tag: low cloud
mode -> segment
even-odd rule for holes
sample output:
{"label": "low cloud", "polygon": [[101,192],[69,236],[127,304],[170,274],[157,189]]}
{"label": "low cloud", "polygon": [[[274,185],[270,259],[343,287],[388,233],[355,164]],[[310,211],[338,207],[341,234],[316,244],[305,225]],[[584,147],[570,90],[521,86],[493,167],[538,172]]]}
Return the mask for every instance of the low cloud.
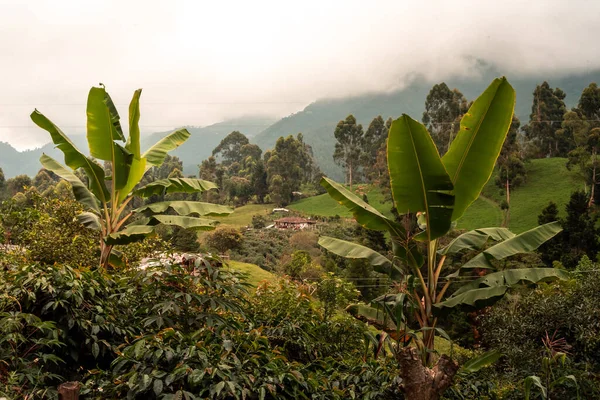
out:
{"label": "low cloud", "polygon": [[69,133],[85,133],[85,102],[89,86],[103,82],[124,114],[133,90],[143,86],[141,129],[147,133],[183,125],[206,125],[226,118],[254,114],[283,116],[301,109],[317,98],[342,96],[400,88],[416,73],[433,82],[453,76],[477,75],[481,60],[507,75],[562,75],[600,68],[599,23],[600,3],[591,1],[507,1],[503,2],[463,1],[427,1],[425,5],[396,1],[203,2],[181,1],[99,2],[0,1],[0,48],[3,58],[0,98],[0,141],[7,141],[19,149],[35,147],[47,142],[48,135],[33,125],[28,116],[36,107]]}

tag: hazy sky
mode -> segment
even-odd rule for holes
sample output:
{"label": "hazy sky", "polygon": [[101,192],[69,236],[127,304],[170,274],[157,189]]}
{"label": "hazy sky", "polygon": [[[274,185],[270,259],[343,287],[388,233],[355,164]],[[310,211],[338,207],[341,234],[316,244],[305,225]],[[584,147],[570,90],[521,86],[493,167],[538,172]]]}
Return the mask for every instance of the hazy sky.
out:
{"label": "hazy sky", "polygon": [[506,75],[544,72],[552,75],[600,68],[600,1],[486,1],[326,1],[165,1],[89,1],[85,0],[69,1],[0,0],[0,141],[7,141],[19,149],[35,147],[48,141],[48,134],[33,125],[28,115],[36,107],[69,134],[85,132],[85,103],[90,86],[103,82],[125,118],[132,91],[142,86],[142,132],[151,132],[183,125],[206,125],[230,117],[254,114],[281,116],[300,110],[316,98],[348,95],[401,87],[408,77],[418,72],[434,82],[455,75],[474,74],[475,58],[495,64]]}

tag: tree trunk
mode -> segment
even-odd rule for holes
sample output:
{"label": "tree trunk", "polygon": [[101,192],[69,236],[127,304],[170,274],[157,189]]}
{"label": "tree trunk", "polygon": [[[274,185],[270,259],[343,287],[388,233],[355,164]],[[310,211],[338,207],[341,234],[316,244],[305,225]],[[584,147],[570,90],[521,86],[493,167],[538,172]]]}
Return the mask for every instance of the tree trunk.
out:
{"label": "tree trunk", "polygon": [[79,400],[80,382],[67,382],[60,385],[58,389],[59,400]]}
{"label": "tree trunk", "polygon": [[596,152],[594,148],[593,155],[593,172],[591,190],[591,194],[588,205],[588,209],[590,207],[594,204],[595,189],[596,179]]}
{"label": "tree trunk", "polygon": [[406,396],[406,399],[413,400],[438,400],[441,396],[451,385],[458,370],[458,364],[445,355],[442,355],[435,366],[431,369],[427,367],[423,366],[418,349],[414,347],[403,347],[398,353],[397,358],[400,368],[399,374],[402,379],[402,389]]}
{"label": "tree trunk", "polygon": [[352,162],[350,162],[349,167],[349,180],[350,190],[352,190],[352,172],[353,166]]}

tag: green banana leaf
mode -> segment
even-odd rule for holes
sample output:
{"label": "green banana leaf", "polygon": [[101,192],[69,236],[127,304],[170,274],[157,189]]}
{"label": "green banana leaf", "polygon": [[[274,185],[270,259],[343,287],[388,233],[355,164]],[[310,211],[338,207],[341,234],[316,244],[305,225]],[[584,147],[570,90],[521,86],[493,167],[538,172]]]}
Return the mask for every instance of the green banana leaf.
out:
{"label": "green banana leaf", "polygon": [[487,249],[470,260],[460,268],[467,269],[477,268],[488,269],[493,267],[490,261],[493,259],[497,260],[501,260],[514,255],[533,251],[562,231],[560,223],[555,221],[537,227],[506,240]]}
{"label": "green banana leaf", "polygon": [[119,120],[120,118],[109,95],[103,87],[92,87],[89,92],[87,104],[87,138],[91,156],[95,157],[101,160],[110,161],[114,175],[110,178],[114,181],[115,189],[121,189],[126,185],[133,156],[128,150],[115,142],[115,140],[124,140],[124,138]]}
{"label": "green banana leaf", "polygon": [[450,228],[454,202],[453,185],[443,165],[438,152],[431,137],[423,125],[404,114],[403,116],[392,123],[389,133],[387,151],[392,195],[396,209],[401,214],[424,212],[427,223],[427,234],[428,240],[433,240],[447,233]]}
{"label": "green banana leaf", "polygon": [[482,228],[480,229],[476,229],[465,233],[452,240],[447,246],[442,249],[438,250],[438,254],[443,255],[460,253],[461,251],[468,250],[477,250],[482,248],[490,239],[494,241],[500,241],[512,238],[516,235],[506,228]]}
{"label": "green banana leaf", "polygon": [[153,213],[163,213],[170,209],[174,211],[179,215],[185,215],[196,214],[200,216],[225,216],[231,214],[234,210],[226,206],[216,204],[191,201],[168,201],[164,202],[154,203],[136,209],[135,212],[140,213],[144,213],[145,211],[149,211]]}
{"label": "green banana leaf", "polygon": [[393,236],[406,237],[405,229],[400,225],[386,217],[377,210],[341,185],[326,177],[323,177],[320,183],[327,191],[332,198],[345,207],[351,212],[358,223],[367,228],[380,231],[389,231]]}
{"label": "green banana leaf", "polygon": [[384,311],[373,307],[361,304],[352,304],[347,307],[346,310],[352,316],[360,320],[368,323],[383,331],[392,332],[396,330],[397,328],[392,319],[388,317]]}
{"label": "green banana leaf", "polygon": [[473,309],[480,309],[489,306],[493,304],[505,295],[506,291],[508,290],[508,286],[494,286],[470,290],[455,296],[453,296],[442,302],[433,305],[439,311],[448,311],[453,308],[460,306],[464,306]]}
{"label": "green banana leaf", "polygon": [[488,366],[494,363],[502,357],[502,354],[496,350],[491,350],[469,360],[463,364],[459,371],[459,374],[464,375],[477,372],[483,368]]}
{"label": "green banana leaf", "polygon": [[475,281],[461,287],[446,300],[434,305],[439,310],[444,309],[448,310],[458,306],[463,306],[477,309],[491,305],[498,300],[505,294],[509,287],[524,283],[536,283],[550,281],[558,279],[565,280],[569,279],[569,274],[565,271],[553,268],[529,268],[523,269],[507,270],[489,274]]}
{"label": "green banana leaf", "polygon": [[455,202],[452,218],[453,222],[461,217],[469,206],[476,200],[485,184],[489,179],[491,175],[512,121],[512,117],[516,100],[515,91],[504,77],[499,79],[495,79],[485,91],[477,98],[461,121],[460,131],[452,142],[448,151],[441,159],[454,185]]}
{"label": "green banana leaf", "polygon": [[129,107],[129,136],[125,148],[133,154],[133,158],[131,164],[127,182],[119,191],[118,202],[122,202],[142,179],[146,170],[146,159],[141,157],[140,150],[140,136],[139,121],[140,117],[139,102],[142,90],[139,89],[135,91]]}
{"label": "green banana leaf", "polygon": [[152,166],[160,166],[164,161],[167,155],[167,153],[175,149],[185,142],[190,137],[190,133],[185,129],[180,129],[170,134],[155,144],[141,156],[147,160],[147,170]]}
{"label": "green banana leaf", "polygon": [[347,241],[331,237],[321,236],[318,241],[319,245],[331,252],[342,257],[352,259],[366,259],[374,268],[378,272],[391,275],[392,279],[399,279],[402,275],[402,271],[392,264],[392,263],[389,259],[377,252],[367,247]]}
{"label": "green banana leaf", "polygon": [[218,221],[207,219],[184,216],[162,215],[154,215],[150,217],[151,223],[149,224],[159,223],[165,225],[171,225],[178,226],[185,229],[202,230],[211,230],[215,229],[215,225],[218,224]]}
{"label": "green banana leaf", "polygon": [[42,114],[37,109],[30,116],[33,122],[40,127],[50,133],[53,142],[63,153],[65,157],[65,164],[73,170],[80,168],[84,169],[89,181],[88,187],[100,201],[106,202],[110,199],[110,195],[105,185],[105,176],[104,169],[94,160],[82,154],[64,133],[54,124]]}
{"label": "green banana leaf", "polygon": [[516,269],[500,271],[488,274],[474,281],[462,286],[454,292],[452,296],[458,295],[467,291],[477,289],[483,286],[491,287],[496,286],[506,286],[511,287],[518,284],[525,283],[531,283],[533,284],[545,281],[549,281],[558,279],[565,280],[571,279],[569,273],[566,271],[554,268],[526,268],[522,269]]}
{"label": "green banana leaf", "polygon": [[130,103],[129,108],[129,136],[127,140],[125,148],[133,154],[137,158],[141,158],[140,131],[139,127],[140,113],[139,103],[142,91],[142,89],[137,89],[134,94]]}
{"label": "green banana leaf", "polygon": [[99,230],[101,229],[101,225],[100,218],[95,214],[91,212],[82,212],[76,216],[77,220],[88,229]]}
{"label": "green banana leaf", "polygon": [[132,243],[137,242],[142,240],[146,237],[154,232],[155,227],[147,225],[130,225],[123,229],[104,237],[104,240],[107,245],[123,245]]}
{"label": "green banana leaf", "polygon": [[208,181],[192,178],[169,178],[165,179],[159,180],[150,183],[136,190],[134,194],[144,197],[149,197],[153,195],[162,195],[170,193],[191,193],[202,192],[208,190],[215,189],[218,187],[213,183]]}
{"label": "green banana leaf", "polygon": [[45,154],[41,154],[40,161],[43,167],[50,171],[51,171],[67,181],[71,185],[73,193],[76,199],[82,204],[93,211],[100,212],[98,202],[96,198],[81,181],[72,170],[68,169],[57,162],[57,161]]}

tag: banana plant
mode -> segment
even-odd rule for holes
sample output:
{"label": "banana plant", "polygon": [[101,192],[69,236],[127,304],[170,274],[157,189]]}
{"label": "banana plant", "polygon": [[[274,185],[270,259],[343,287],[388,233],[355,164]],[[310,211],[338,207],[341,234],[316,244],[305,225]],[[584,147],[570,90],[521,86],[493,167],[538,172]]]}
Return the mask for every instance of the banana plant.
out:
{"label": "banana plant", "polygon": [[[512,271],[499,271],[471,283],[459,292],[443,300],[452,282],[461,282],[466,275],[482,268],[493,270],[497,261],[513,255],[533,250],[560,231],[558,224],[552,223],[517,236],[503,228],[480,229],[463,235],[440,251],[438,239],[447,234],[467,209],[479,196],[482,189],[490,177],[511,123],[515,102],[515,91],[504,77],[494,80],[486,90],[477,98],[462,119],[459,132],[445,155],[441,158],[430,135],[422,124],[405,115],[392,122],[388,135],[387,151],[391,190],[395,207],[400,215],[419,214],[420,232],[414,233],[406,229],[404,225],[388,218],[339,184],[325,177],[321,183],[331,197],[350,210],[358,223],[369,229],[389,232],[393,245],[393,258],[388,258],[366,247],[329,237],[321,237],[319,242],[322,247],[342,257],[366,259],[378,270],[402,282],[407,289],[405,298],[415,310],[413,320],[417,322],[422,333],[422,347],[426,350],[420,359],[425,367],[431,363],[438,314],[449,308],[463,306],[477,307],[502,297],[509,287],[522,282],[532,282],[565,277],[566,273],[552,269],[527,269]],[[479,250],[489,241],[498,241],[496,245],[482,251],[456,273],[445,275],[447,255],[467,249]],[[422,389],[417,388],[408,398],[425,398]],[[449,374],[456,374],[445,360],[443,369],[440,365],[441,358],[435,370],[447,369]],[[414,374],[422,376],[424,383],[433,375],[413,369]],[[407,375],[405,389],[414,379]],[[436,389],[437,395],[445,389],[441,386]],[[399,363],[403,363],[409,358],[399,357]]]}
{"label": "banana plant", "polygon": [[[201,217],[226,215],[232,212],[230,208],[214,204],[188,201],[167,201],[133,209],[129,206],[134,197],[145,198],[155,194],[180,193],[193,193],[216,189],[215,183],[193,178],[174,178],[158,180],[141,187],[139,185],[146,171],[163,163],[168,153],[184,143],[191,135],[186,129],[177,130],[163,138],[145,152],[141,153],[139,120],[141,88],[135,91],[129,107],[129,138],[125,138],[117,109],[103,85],[90,89],[87,102],[87,138],[90,156],[84,155],[57,126],[36,109],[31,115],[33,122],[50,134],[53,142],[64,155],[65,166],[44,153],[40,159],[42,166],[69,182],[75,197],[86,210],[78,216],[79,221],[87,227],[101,231],[100,254],[100,265],[104,267],[122,265],[120,254],[112,247],[142,240],[154,232],[157,225],[169,225],[198,230],[213,230],[217,221]],[[84,171],[88,184],[83,183],[74,172],[79,169]],[[101,161],[108,162],[109,176],[105,172]],[[131,218],[138,213],[139,219]]]}

